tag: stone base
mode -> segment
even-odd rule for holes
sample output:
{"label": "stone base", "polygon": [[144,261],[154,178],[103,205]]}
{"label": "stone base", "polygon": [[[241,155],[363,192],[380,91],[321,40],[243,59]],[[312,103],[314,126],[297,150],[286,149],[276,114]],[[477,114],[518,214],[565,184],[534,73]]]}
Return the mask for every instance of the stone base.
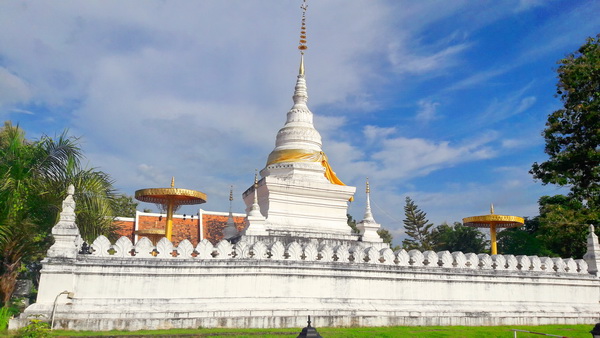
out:
{"label": "stone base", "polygon": [[[261,214],[266,218],[265,228],[269,231],[302,232],[321,233],[325,238],[332,235],[339,236],[351,235],[351,230],[347,224],[347,211],[349,199],[354,195],[356,187],[337,185],[329,182],[283,178],[271,176],[266,176],[258,182],[258,202]],[[246,205],[246,212],[250,211],[254,202],[254,185],[242,194]]]}
{"label": "stone base", "polygon": [[[427,303],[408,300],[404,301],[339,299],[301,299],[295,298],[275,299],[249,297],[230,300],[219,298],[209,298],[201,300],[173,300],[149,299],[126,303],[100,299],[56,307],[54,329],[103,331],[114,330],[134,330],[190,328],[299,328],[306,324],[306,317],[310,314],[313,325],[317,327],[384,326],[446,326],[451,325],[472,326],[586,324],[592,325],[600,320],[593,307],[567,304],[539,303],[523,303],[519,305],[503,302],[494,303],[499,309],[490,312],[490,305],[477,302],[443,302]],[[11,320],[10,330],[27,325],[27,312],[33,314],[46,313],[40,319],[50,321],[51,307],[45,306],[25,312],[18,318]]]}

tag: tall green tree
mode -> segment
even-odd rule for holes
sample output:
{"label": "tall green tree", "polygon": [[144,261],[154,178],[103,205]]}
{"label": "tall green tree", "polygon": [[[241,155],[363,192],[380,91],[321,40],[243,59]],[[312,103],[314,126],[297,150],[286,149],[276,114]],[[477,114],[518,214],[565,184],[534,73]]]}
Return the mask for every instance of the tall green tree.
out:
{"label": "tall green tree", "polygon": [[548,256],[554,256],[555,254],[547,248],[545,244],[538,236],[540,224],[539,216],[531,218],[525,218],[525,224],[521,227],[510,228],[500,231],[497,236],[498,252],[502,254],[525,255]]}
{"label": "tall green tree", "polygon": [[588,233],[589,224],[599,224],[600,220],[600,211],[596,208],[592,208],[575,199],[568,196],[560,195],[553,196],[542,196],[539,201],[540,209],[540,214],[538,218],[539,224],[537,231],[535,233],[537,239],[550,251],[552,256],[582,258],[587,249],[586,240]]}
{"label": "tall green tree", "polygon": [[446,223],[439,226],[433,230],[432,235],[433,248],[437,251],[447,250],[452,252],[457,251],[461,251],[465,253],[481,253],[485,251],[488,242],[485,238],[484,234],[475,228],[463,226],[461,222],[455,222],[452,227]]}
{"label": "tall green tree", "polygon": [[542,134],[546,141],[545,151],[549,156],[548,160],[542,163],[534,163],[530,172],[537,179],[541,180],[545,184],[553,184],[570,187],[572,197],[593,207],[600,207],[600,34],[593,38],[589,38],[578,50],[559,61],[558,74],[558,81],[556,94],[561,98],[564,107],[549,115],[546,127]]}
{"label": "tall green tree", "polygon": [[433,248],[432,244],[431,229],[433,224],[428,221],[426,213],[419,209],[418,207],[410,197],[406,197],[406,203],[404,207],[405,215],[403,222],[405,226],[405,232],[408,238],[403,240],[402,244],[403,248],[408,250],[412,249],[425,250],[430,250]]}
{"label": "tall green tree", "polygon": [[112,207],[114,192],[110,178],[104,173],[90,169],[82,168],[80,161],[83,157],[76,138],[69,137],[64,133],[54,139],[46,136],[34,141],[26,140],[24,131],[7,121],[0,130],[0,259],[2,263],[0,267],[0,300],[6,307],[12,294],[20,267],[27,263],[41,259],[51,244],[50,230],[57,220],[62,201],[65,197],[67,185],[73,184],[76,189],[77,217],[76,221],[84,238],[89,240],[100,234],[110,235],[112,224]]}

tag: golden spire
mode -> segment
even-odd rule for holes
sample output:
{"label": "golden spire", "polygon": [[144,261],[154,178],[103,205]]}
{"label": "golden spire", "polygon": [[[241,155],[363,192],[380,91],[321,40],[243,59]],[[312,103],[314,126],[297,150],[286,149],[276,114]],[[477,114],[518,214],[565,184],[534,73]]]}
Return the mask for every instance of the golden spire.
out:
{"label": "golden spire", "polygon": [[307,43],[306,36],[306,11],[308,7],[306,0],[303,0],[303,4],[299,7],[303,10],[302,14],[301,27],[299,44],[298,48],[300,51],[301,55],[301,59],[299,71],[299,75],[304,75],[304,64],[303,59],[304,51],[308,49],[307,45],[305,44]]}
{"label": "golden spire", "polygon": [[493,203],[491,204],[490,205],[490,214],[493,215],[494,213],[494,207]]}
{"label": "golden spire", "polygon": [[175,183],[175,179],[173,175],[171,183],[171,188],[174,188]]}

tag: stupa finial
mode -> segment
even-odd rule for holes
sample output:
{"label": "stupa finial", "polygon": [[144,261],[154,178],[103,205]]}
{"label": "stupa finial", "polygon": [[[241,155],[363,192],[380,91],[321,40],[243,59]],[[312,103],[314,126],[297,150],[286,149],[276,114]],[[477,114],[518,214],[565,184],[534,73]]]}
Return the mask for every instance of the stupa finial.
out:
{"label": "stupa finial", "polygon": [[490,205],[490,214],[492,214],[493,216],[494,212],[494,206],[492,202]]}
{"label": "stupa finial", "polygon": [[301,57],[299,71],[299,75],[304,75],[304,61],[303,59],[304,51],[308,49],[307,44],[306,46],[307,41],[306,30],[306,11],[308,7],[306,0],[303,0],[303,4],[299,7],[302,9],[301,29],[300,33],[300,37],[298,49],[300,50]]}
{"label": "stupa finial", "polygon": [[175,184],[175,179],[173,175],[171,182],[171,188],[174,188]]}

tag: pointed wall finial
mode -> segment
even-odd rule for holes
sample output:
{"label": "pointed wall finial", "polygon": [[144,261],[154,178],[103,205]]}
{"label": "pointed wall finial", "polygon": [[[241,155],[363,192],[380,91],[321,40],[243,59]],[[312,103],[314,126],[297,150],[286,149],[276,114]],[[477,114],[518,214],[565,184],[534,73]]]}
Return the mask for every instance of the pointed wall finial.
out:
{"label": "pointed wall finial", "polygon": [[490,214],[494,215],[492,214],[494,214],[494,207],[493,202],[490,206]]}
{"label": "pointed wall finial", "polygon": [[255,172],[255,178],[253,188],[254,188],[253,195],[253,202],[247,214],[248,225],[244,231],[244,235],[268,235],[264,224],[266,219],[262,214],[258,202],[258,172]]}
{"label": "pointed wall finial", "polygon": [[591,223],[589,226],[589,233],[587,237],[587,249],[586,253],[583,257],[583,260],[587,263],[588,267],[588,273],[596,276],[600,276],[600,244],[598,241],[598,237],[594,231],[594,227]]}
{"label": "pointed wall finial", "polygon": [[233,190],[233,185],[231,185],[230,188],[230,194],[229,199],[230,203],[228,219],[227,223],[224,229],[223,230],[223,237],[228,240],[237,235],[238,235],[238,231],[236,226],[235,223],[232,212]]}
{"label": "pointed wall finial", "polygon": [[231,185],[230,188],[230,192],[229,199],[230,203],[229,210],[231,216],[232,210],[233,193],[233,185]]}
{"label": "pointed wall finial", "polygon": [[357,224],[357,228],[360,232],[362,242],[382,242],[381,238],[377,232],[380,228],[380,224],[375,221],[371,210],[370,199],[370,185],[367,176],[366,183],[366,204],[365,213],[363,219]]}
{"label": "pointed wall finial", "polygon": [[174,188],[175,184],[175,179],[173,175],[171,182],[171,188]]}

